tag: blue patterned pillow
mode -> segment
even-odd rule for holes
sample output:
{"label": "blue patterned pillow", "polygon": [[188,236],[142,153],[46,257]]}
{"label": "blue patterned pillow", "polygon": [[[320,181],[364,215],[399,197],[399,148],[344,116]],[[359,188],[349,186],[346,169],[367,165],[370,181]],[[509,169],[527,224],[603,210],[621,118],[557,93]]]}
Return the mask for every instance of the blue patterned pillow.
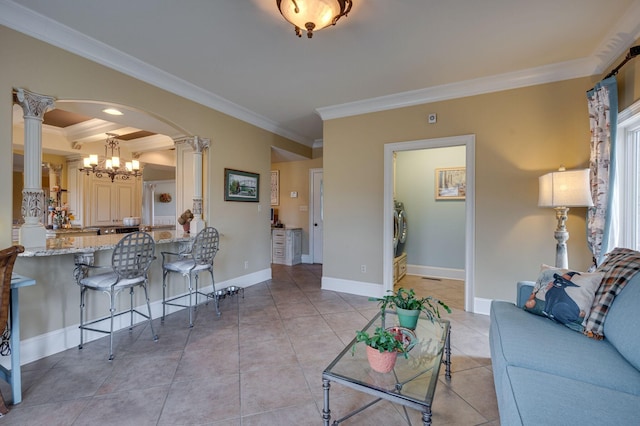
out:
{"label": "blue patterned pillow", "polygon": [[580,332],[584,330],[584,321],[588,318],[593,300],[604,274],[600,272],[594,273],[587,273],[551,267],[547,265],[542,265],[540,274],[529,298],[525,304],[524,309],[537,315],[545,316],[574,330]]}

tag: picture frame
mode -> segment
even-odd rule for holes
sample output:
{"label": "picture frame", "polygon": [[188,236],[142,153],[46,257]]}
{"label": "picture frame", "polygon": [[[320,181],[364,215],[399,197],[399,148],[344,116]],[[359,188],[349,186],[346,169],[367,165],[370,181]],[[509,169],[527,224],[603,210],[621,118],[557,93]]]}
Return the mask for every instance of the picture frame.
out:
{"label": "picture frame", "polygon": [[279,204],[279,170],[272,170],[271,173],[271,205],[274,206],[278,206]]}
{"label": "picture frame", "polygon": [[466,197],[466,167],[450,167],[448,168],[435,168],[435,200],[464,200]]}
{"label": "picture frame", "polygon": [[253,202],[259,202],[259,185],[260,175],[256,173],[248,172],[225,168],[224,171],[224,201],[230,201]]}

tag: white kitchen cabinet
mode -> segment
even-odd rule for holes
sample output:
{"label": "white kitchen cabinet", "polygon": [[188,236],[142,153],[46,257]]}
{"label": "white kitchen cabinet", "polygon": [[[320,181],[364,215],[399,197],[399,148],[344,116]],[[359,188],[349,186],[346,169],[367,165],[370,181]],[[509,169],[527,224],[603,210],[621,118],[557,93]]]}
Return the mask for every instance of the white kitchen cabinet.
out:
{"label": "white kitchen cabinet", "polygon": [[292,266],[301,263],[302,228],[276,228],[272,230],[272,263]]}
{"label": "white kitchen cabinet", "polygon": [[93,178],[91,183],[90,190],[91,197],[90,202],[90,226],[112,226],[121,224],[124,217],[139,216],[141,205],[141,201],[138,189],[136,179],[121,181],[117,180],[112,182],[108,179]]}

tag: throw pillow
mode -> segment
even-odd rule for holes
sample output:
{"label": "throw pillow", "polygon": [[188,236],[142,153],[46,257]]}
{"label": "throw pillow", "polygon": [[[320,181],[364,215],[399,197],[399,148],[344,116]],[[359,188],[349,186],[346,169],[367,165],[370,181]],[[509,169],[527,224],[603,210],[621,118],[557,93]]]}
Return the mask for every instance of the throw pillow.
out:
{"label": "throw pillow", "polygon": [[600,284],[604,275],[602,272],[587,273],[551,267],[543,264],[534,288],[525,305],[524,309],[538,315],[545,316],[574,330],[580,332],[584,331],[584,322],[589,315],[596,291]]}

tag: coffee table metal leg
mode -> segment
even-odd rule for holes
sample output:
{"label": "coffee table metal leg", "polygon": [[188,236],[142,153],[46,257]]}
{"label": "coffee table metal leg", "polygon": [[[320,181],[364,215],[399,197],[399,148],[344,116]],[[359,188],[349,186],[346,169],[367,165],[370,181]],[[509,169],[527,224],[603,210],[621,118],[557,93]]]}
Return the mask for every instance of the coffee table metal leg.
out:
{"label": "coffee table metal leg", "polygon": [[443,361],[445,365],[445,376],[447,380],[451,380],[451,345],[450,341],[451,335],[451,327],[449,327],[446,338],[444,352],[445,350],[445,356]]}
{"label": "coffee table metal leg", "polygon": [[326,379],[323,379],[324,406],[323,407],[323,422],[324,426],[329,426],[331,415],[330,417],[329,399],[330,381]]}
{"label": "coffee table metal leg", "polygon": [[429,407],[427,410],[422,413],[422,416],[423,426],[431,426],[432,422],[432,415],[431,410]]}

